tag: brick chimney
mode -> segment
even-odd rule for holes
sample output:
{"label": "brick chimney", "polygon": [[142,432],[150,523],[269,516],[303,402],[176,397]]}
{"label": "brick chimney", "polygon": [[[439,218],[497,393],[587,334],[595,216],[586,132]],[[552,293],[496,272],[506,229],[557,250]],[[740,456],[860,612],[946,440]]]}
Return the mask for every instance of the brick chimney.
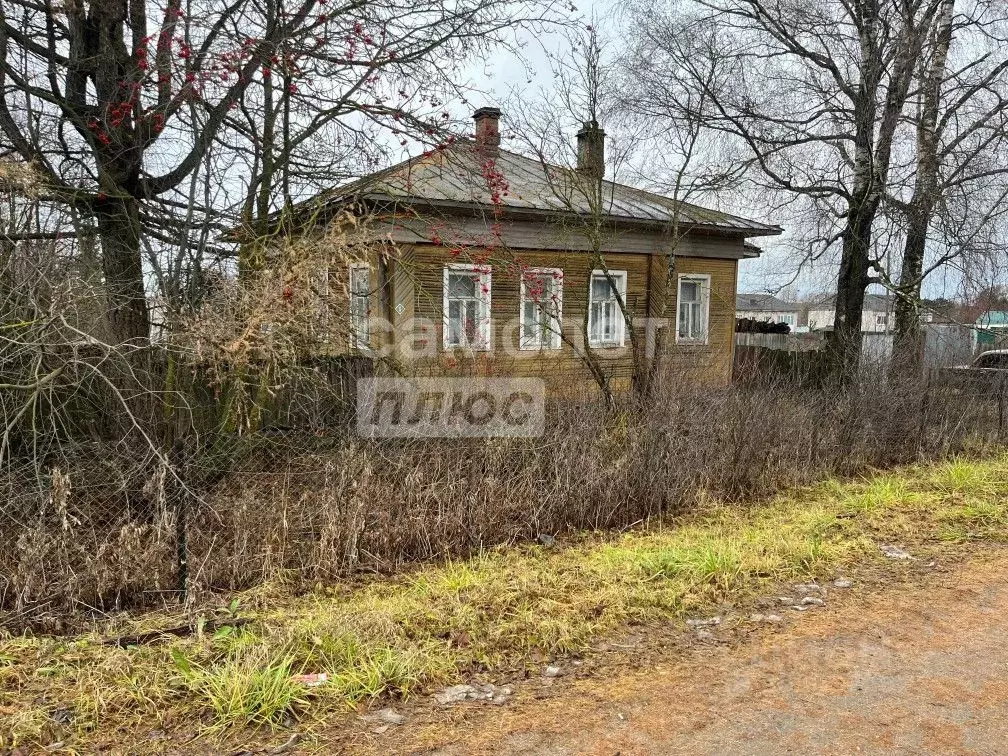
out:
{"label": "brick chimney", "polygon": [[605,173],[604,150],[605,134],[596,121],[585,122],[577,134],[577,167],[579,171],[601,179]]}
{"label": "brick chimney", "polygon": [[478,150],[492,157],[497,155],[500,143],[499,120],[501,116],[501,110],[495,107],[483,107],[476,110],[473,115],[475,126],[475,141]]}

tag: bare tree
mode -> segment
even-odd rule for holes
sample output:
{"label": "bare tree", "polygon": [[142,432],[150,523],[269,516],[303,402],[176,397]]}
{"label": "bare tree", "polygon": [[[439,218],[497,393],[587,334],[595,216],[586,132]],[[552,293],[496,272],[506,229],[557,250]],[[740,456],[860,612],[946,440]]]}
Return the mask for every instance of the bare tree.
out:
{"label": "bare tree", "polygon": [[[676,263],[676,251],[690,228],[686,213],[687,203],[731,182],[732,171],[720,172],[711,161],[701,168],[710,155],[709,132],[692,110],[680,109],[676,130],[666,130],[666,122],[657,127],[650,114],[627,105],[642,106],[656,80],[643,69],[642,49],[624,51],[621,58],[615,57],[594,20],[585,29],[568,33],[565,49],[551,57],[553,75],[550,90],[533,99],[525,97],[511,105],[513,129],[521,150],[540,162],[552,203],[558,208],[556,223],[588,244],[586,271],[603,270],[615,296],[631,351],[634,390],[643,394],[654,390],[667,340],[667,309]],[[610,242],[616,235],[612,217],[617,192],[616,179],[635,184],[646,182],[669,199],[669,219],[662,230],[665,272],[660,293],[650,299],[647,320],[642,329],[609,271]],[[575,351],[611,403],[613,395],[602,355],[593,346],[589,307],[585,308],[576,341],[564,333],[564,342]],[[655,96],[670,103],[686,94],[667,82]],[[636,155],[649,155],[646,172],[636,161]],[[569,134],[578,131],[576,144]]]}
{"label": "bare tree", "polygon": [[[590,283],[592,270],[603,270],[615,294],[633,351],[637,351],[637,335],[633,327],[633,316],[609,271],[602,248],[608,234],[607,211],[612,201],[612,185],[605,180],[606,162],[619,165],[625,155],[611,148],[603,153],[605,134],[602,127],[613,113],[615,101],[615,70],[606,57],[604,41],[600,37],[595,18],[585,29],[568,31],[562,52],[550,56],[553,79],[551,92],[542,92],[534,102],[517,99],[512,109],[514,129],[523,150],[530,153],[540,162],[549,190],[564,217],[557,222],[576,225],[570,232],[587,240],[591,248],[587,267]],[[610,377],[594,347],[590,329],[590,306],[585,305],[577,340],[560,331],[565,344],[576,352],[593,377],[610,407],[615,402]],[[579,129],[577,146],[570,138],[571,127]]]}
{"label": "bare tree", "polygon": [[[642,147],[635,156],[647,162],[635,170],[637,180],[671,199],[671,217],[666,230],[668,241],[664,295],[657,298],[657,305],[650,315],[661,320],[667,319],[668,295],[674,280],[677,250],[691,225],[683,219],[683,208],[690,202],[718,202],[718,194],[734,188],[745,174],[745,164],[724,145],[720,134],[708,126],[714,105],[708,92],[719,87],[725,63],[717,54],[695,62],[697,74],[702,74],[706,87],[694,88],[678,77],[669,77],[663,65],[652,56],[653,45],[646,30],[620,60],[619,102],[623,119],[636,125],[635,135]],[[649,360],[647,387],[653,391],[660,359]],[[659,328],[656,332],[655,354],[664,353],[667,328]]]}
{"label": "bare tree", "polygon": [[[1008,129],[1008,59],[1000,48],[1006,20],[992,15],[990,8],[975,5],[957,13],[955,0],[943,0],[923,49],[912,99],[916,101],[915,111],[908,118],[914,134],[908,180],[909,196],[903,196],[901,182],[894,179],[886,201],[897,213],[899,226],[897,235],[904,240],[897,274],[880,259],[874,264],[887,286],[895,292],[895,335],[898,367],[917,374],[921,368],[920,309],[922,284],[928,275],[960,257],[991,254],[982,242],[985,228],[998,223],[1008,208],[1008,164],[1003,155]],[[955,37],[960,52],[950,52]],[[937,249],[928,259],[929,245]]]}
{"label": "bare tree", "polygon": [[[276,199],[307,188],[294,173],[309,174],[305,156],[329,156],[310,165],[331,183],[344,151],[323,149],[345,129],[359,131],[368,120],[398,118],[412,128],[430,121],[432,101],[461,61],[510,33],[511,26],[542,17],[548,7],[533,0],[466,0],[448,5],[437,0],[328,3],[324,0],[209,2],[166,0],[160,7],[145,0],[96,0],[65,5],[29,0],[3,0],[0,6],[0,152],[14,152],[37,167],[45,196],[94,221],[98,234],[110,332],[115,343],[146,339],[150,333],[144,266],[144,245],[189,243],[190,226],[227,227],[220,217],[252,196],[257,216],[262,217]],[[234,188],[211,192],[212,181],[228,183]],[[192,176],[206,170],[202,194]],[[198,200],[198,213],[188,210]]]}
{"label": "bare tree", "polygon": [[[642,6],[635,11],[635,27],[668,78],[678,78],[695,91],[704,93],[712,106],[705,123],[742,142],[749,163],[759,170],[759,185],[803,199],[806,213],[815,213],[824,229],[822,241],[825,248],[840,243],[835,322],[831,350],[836,368],[843,376],[851,375],[859,359],[861,314],[866,287],[872,282],[873,228],[886,188],[893,147],[924,40],[941,5],[935,0],[892,1],[882,0],[852,4],[830,0],[809,4],[768,4],[758,0],[701,0],[665,11]],[[711,59],[723,62],[718,76],[712,80],[708,70]]]}

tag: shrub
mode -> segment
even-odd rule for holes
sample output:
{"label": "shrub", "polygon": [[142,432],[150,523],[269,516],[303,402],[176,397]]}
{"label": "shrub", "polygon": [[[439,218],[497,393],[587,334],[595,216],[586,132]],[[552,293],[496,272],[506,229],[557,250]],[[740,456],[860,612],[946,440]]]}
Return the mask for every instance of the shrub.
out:
{"label": "shrub", "polygon": [[[760,499],[782,489],[878,467],[984,449],[1001,438],[998,399],[971,396],[920,383],[899,386],[871,376],[847,388],[797,387],[773,377],[728,388],[703,388],[666,375],[660,395],[607,410],[602,403],[552,404],[543,437],[466,440],[360,440],[345,431],[261,433],[218,441],[212,449],[193,449],[182,467],[166,471],[163,461],[109,444],[67,446],[49,468],[9,465],[0,481],[5,490],[5,539],[0,545],[0,592],[9,624],[65,617],[72,607],[116,608],[164,600],[176,586],[179,501],[188,501],[184,532],[191,592],[244,588],[281,574],[295,580],[326,581],[362,570],[391,571],[409,562],[467,554],[491,545],[579,531],[640,527],[687,510],[705,495],[733,501]],[[731,580],[730,553],[689,558],[718,581]],[[864,508],[900,493],[880,489],[865,495]],[[953,466],[942,485],[960,484]]]}

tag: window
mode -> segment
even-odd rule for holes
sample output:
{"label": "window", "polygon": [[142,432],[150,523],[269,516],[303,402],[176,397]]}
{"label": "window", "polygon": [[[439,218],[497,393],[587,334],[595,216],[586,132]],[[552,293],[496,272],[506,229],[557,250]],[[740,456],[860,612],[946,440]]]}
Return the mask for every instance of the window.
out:
{"label": "window", "polygon": [[445,348],[468,347],[475,349],[490,349],[490,295],[491,275],[489,267],[481,267],[470,265],[451,265],[444,268],[443,283],[443,332],[443,343]]}
{"label": "window", "polygon": [[708,313],[710,277],[706,275],[680,275],[678,281],[677,342],[706,344],[708,336]]}
{"label": "window", "polygon": [[561,327],[563,274],[561,270],[549,268],[537,268],[523,271],[521,281],[520,340],[520,349],[558,349],[561,345]]}
{"label": "window", "polygon": [[609,270],[607,277],[606,271],[596,270],[591,274],[589,297],[589,344],[594,347],[616,347],[624,345],[624,321],[617,295],[625,302],[626,292],[626,271]]}
{"label": "window", "polygon": [[370,347],[370,268],[367,264],[355,263],[350,265],[350,283],[349,287],[350,303],[350,346],[359,349],[366,349]]}
{"label": "window", "polygon": [[797,320],[797,316],[794,314],[782,314],[779,318],[778,322],[786,324],[792,328],[796,327]]}

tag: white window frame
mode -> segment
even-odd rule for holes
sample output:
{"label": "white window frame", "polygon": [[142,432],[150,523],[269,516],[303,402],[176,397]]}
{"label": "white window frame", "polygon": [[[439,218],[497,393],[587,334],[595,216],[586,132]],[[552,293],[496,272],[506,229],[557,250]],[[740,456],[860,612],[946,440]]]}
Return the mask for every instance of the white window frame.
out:
{"label": "white window frame", "polygon": [[[481,351],[489,351],[491,346],[491,288],[492,272],[490,267],[471,264],[450,264],[443,267],[443,349],[449,350],[466,348]],[[449,276],[454,273],[465,273],[476,274],[476,308],[477,330],[475,340],[470,344],[450,344],[449,303]]]}
{"label": "white window frame", "polygon": [[[372,272],[370,264],[363,262],[356,262],[349,265],[348,285],[349,305],[349,342],[351,348],[365,350],[370,349],[370,295],[372,290],[371,281]],[[355,273],[365,271],[367,278],[368,293],[365,297],[367,310],[363,329],[358,326],[358,314],[355,308],[355,299],[361,296],[355,293],[354,285]]]}
{"label": "white window frame", "polygon": [[[709,320],[711,276],[707,274],[679,274],[677,281],[676,310],[676,343],[683,344],[705,345],[709,344]],[[702,334],[698,337],[684,337],[680,335],[680,320],[682,297],[683,283],[699,283],[701,296],[700,302],[702,325]]]}
{"label": "white window frame", "polygon": [[[596,269],[591,272],[588,283],[588,296],[589,318],[588,326],[589,344],[592,348],[619,348],[625,346],[625,319],[619,302],[620,298],[625,308],[627,304],[626,294],[627,288],[627,272],[623,270],[610,270]],[[617,338],[613,341],[601,341],[594,338],[593,306],[595,303],[592,284],[597,277],[604,278],[608,275],[616,285],[616,289],[619,294],[619,298],[615,300],[615,316],[617,320]]]}
{"label": "white window frame", "polygon": [[600,341],[594,338],[595,324],[593,318],[595,298],[592,292],[592,285],[598,277],[605,278],[608,272],[600,268],[592,271],[592,275],[588,279],[588,344],[594,349],[618,349],[626,344],[626,321],[623,317],[623,309],[618,301],[622,298],[624,307],[627,302],[627,270],[609,270],[608,275],[616,285],[619,296],[615,301],[616,309],[616,328],[617,338],[610,342]]}
{"label": "white window frame", "polygon": [[[563,275],[562,268],[530,268],[521,272],[520,279],[519,323],[519,349],[532,351],[555,350],[562,348],[561,334],[562,322]],[[541,306],[536,307],[539,319],[539,327],[536,331],[537,336],[534,341],[526,340],[525,333],[526,318],[525,314],[526,294],[526,275],[532,275],[543,278],[549,278],[553,281],[556,288],[555,294],[550,295],[556,297],[556,305],[555,312],[548,312],[548,308]],[[543,334],[542,317],[547,317],[551,321],[549,334]]]}

